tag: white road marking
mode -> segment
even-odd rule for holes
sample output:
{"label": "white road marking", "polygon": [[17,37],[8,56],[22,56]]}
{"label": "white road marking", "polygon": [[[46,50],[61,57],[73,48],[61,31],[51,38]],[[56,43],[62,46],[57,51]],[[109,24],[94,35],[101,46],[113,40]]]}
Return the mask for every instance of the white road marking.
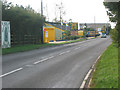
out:
{"label": "white road marking", "polygon": [[79,49],[77,48],[73,49],[75,50]]}
{"label": "white road marking", "polygon": [[71,51],[69,49],[68,51],[60,53],[59,55],[62,55]]}
{"label": "white road marking", "polygon": [[50,56],[52,57],[48,57],[48,59],[54,58],[54,56]]}
{"label": "white road marking", "polygon": [[89,76],[92,71],[92,69],[90,69],[83,81],[80,87],[80,88],[84,88],[86,81],[87,80]]}
{"label": "white road marking", "polygon": [[87,45],[84,45],[85,48]]}
{"label": "white road marking", "polygon": [[82,47],[78,47],[73,50],[76,50],[80,48]]}
{"label": "white road marking", "polygon": [[51,49],[56,49],[60,47],[55,47]]}
{"label": "white road marking", "polygon": [[34,65],[24,65],[27,67],[32,67]]}
{"label": "white road marking", "polygon": [[71,51],[69,50],[67,51],[65,52],[67,53]]}
{"label": "white road marking", "polygon": [[46,58],[39,61],[33,63],[33,64],[37,64],[48,60],[49,59],[51,59],[55,57],[53,56]]}
{"label": "white road marking", "polygon": [[12,71],[4,74],[2,75],[0,75],[0,79],[1,78],[10,74],[14,73],[23,69],[24,68],[19,68],[17,69]]}
{"label": "white road marking", "polygon": [[58,55],[62,55],[66,52],[63,52]]}
{"label": "white road marking", "polygon": [[49,59],[50,58],[46,58],[39,61],[33,63],[36,64],[37,64],[45,61]]}

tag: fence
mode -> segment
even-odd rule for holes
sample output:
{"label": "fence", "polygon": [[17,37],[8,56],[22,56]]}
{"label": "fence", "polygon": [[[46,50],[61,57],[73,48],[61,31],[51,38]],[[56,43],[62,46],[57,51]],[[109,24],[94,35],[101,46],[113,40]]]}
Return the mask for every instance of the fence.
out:
{"label": "fence", "polygon": [[20,35],[18,36],[14,34],[11,34],[11,45],[14,46],[19,45],[32,44],[40,44],[41,42],[41,38],[39,36],[35,35]]}

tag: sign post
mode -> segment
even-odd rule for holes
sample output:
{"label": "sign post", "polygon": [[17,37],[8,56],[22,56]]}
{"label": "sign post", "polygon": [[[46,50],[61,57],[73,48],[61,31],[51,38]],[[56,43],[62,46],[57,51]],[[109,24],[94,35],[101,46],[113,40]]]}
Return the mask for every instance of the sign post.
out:
{"label": "sign post", "polygon": [[10,22],[8,21],[1,21],[1,31],[2,39],[1,37],[2,48],[10,48],[11,47],[11,43],[10,32]]}

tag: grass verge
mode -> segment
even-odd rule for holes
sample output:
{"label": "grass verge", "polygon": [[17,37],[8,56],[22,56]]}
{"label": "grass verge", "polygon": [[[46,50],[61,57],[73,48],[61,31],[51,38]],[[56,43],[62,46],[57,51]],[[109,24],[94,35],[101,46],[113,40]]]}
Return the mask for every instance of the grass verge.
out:
{"label": "grass verge", "polygon": [[39,44],[35,45],[37,44],[27,45],[22,45],[16,46],[9,48],[4,48],[2,49],[2,53],[3,55],[12,53],[21,52],[27,51],[31,50],[38,49],[50,46],[53,46],[65,44],[72,43],[85,40],[86,39],[77,39],[79,40],[74,40],[60,43],[52,44]]}
{"label": "grass verge", "polygon": [[103,54],[98,62],[96,66],[95,72],[93,72],[92,81],[90,87],[91,88],[118,88],[118,48],[116,48],[114,44],[111,44]]}

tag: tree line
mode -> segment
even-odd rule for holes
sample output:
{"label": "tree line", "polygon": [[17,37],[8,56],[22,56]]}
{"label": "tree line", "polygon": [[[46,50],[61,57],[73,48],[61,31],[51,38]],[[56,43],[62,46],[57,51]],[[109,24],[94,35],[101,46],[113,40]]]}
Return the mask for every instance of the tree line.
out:
{"label": "tree line", "polygon": [[2,2],[2,21],[10,21],[11,35],[11,40],[12,46],[17,45],[32,44],[40,44],[41,42],[41,35],[42,35],[41,31],[42,31],[41,29],[42,25],[45,21],[45,17],[43,15],[42,17],[40,13],[38,13],[31,8],[29,4],[27,7],[23,7],[22,5],[13,5],[11,2],[9,3],[5,1],[6,2]]}
{"label": "tree line", "polygon": [[120,2],[104,2],[105,7],[108,9],[107,13],[109,16],[109,18],[111,22],[115,22],[116,24],[115,28],[112,30],[111,31],[111,38],[114,40],[112,41],[116,43],[119,48],[120,46]]}

